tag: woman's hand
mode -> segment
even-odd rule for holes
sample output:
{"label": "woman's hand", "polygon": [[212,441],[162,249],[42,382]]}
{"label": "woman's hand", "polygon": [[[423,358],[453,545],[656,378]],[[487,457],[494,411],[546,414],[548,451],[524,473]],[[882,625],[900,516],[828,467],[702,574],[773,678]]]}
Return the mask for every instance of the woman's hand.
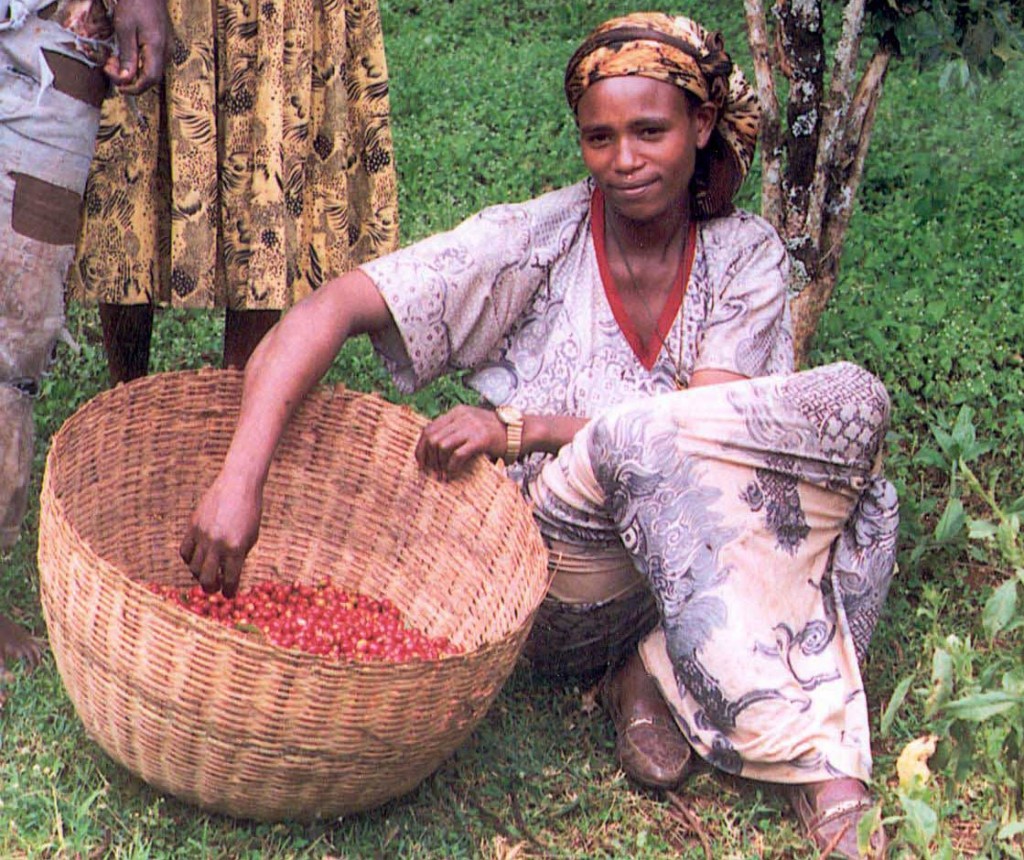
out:
{"label": "woman's hand", "polygon": [[477,454],[484,454],[496,460],[505,454],[507,443],[506,428],[491,409],[460,405],[431,422],[423,429],[415,451],[416,460],[421,468],[444,480],[457,476]]}
{"label": "woman's hand", "polygon": [[222,473],[205,493],[195,511],[180,547],[180,555],[206,593],[222,590],[226,598],[236,595],[245,558],[257,540],[262,512],[262,485],[247,485]]}
{"label": "woman's hand", "polygon": [[182,558],[206,592],[221,590],[229,597],[236,593],[245,557],[257,541],[262,511],[262,494],[275,450],[295,409],[328,369],[339,349],[351,335],[381,331],[391,324],[390,311],[373,282],[358,268],[330,281],[295,305],[262,339],[246,365],[240,413],[231,442],[217,478],[201,498],[179,549]]}

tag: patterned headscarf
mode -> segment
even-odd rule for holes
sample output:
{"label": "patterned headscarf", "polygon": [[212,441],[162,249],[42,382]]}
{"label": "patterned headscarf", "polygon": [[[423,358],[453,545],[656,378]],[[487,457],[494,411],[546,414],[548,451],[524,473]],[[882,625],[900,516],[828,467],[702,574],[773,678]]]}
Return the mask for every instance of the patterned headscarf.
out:
{"label": "patterned headscarf", "polygon": [[697,217],[708,218],[727,214],[732,208],[732,201],[751,165],[759,129],[760,107],[755,93],[725,51],[721,33],[710,33],[691,19],[659,13],[637,13],[605,22],[590,34],[570,59],[565,74],[565,94],[574,114],[580,99],[589,86],[606,78],[636,75],[670,83],[717,107],[719,116],[708,145],[698,152],[697,164],[691,188],[693,212]]}

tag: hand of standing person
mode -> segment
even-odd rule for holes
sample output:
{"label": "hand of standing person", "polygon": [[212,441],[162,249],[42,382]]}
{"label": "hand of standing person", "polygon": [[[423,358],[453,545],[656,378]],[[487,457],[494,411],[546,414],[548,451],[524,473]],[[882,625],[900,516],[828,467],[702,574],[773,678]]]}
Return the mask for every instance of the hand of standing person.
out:
{"label": "hand of standing person", "polygon": [[170,25],[165,0],[116,0],[112,12],[112,21],[118,44],[118,55],[110,57],[104,67],[105,72],[123,94],[130,95],[139,94],[159,82],[163,76],[167,47],[169,43]]}

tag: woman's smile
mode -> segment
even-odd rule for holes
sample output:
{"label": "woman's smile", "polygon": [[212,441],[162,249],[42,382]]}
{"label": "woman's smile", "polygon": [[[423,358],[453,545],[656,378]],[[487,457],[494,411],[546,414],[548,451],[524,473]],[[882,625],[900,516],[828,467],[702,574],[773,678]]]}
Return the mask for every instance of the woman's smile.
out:
{"label": "woman's smile", "polygon": [[619,195],[630,197],[640,196],[653,188],[656,181],[654,178],[637,182],[608,185],[609,190]]}

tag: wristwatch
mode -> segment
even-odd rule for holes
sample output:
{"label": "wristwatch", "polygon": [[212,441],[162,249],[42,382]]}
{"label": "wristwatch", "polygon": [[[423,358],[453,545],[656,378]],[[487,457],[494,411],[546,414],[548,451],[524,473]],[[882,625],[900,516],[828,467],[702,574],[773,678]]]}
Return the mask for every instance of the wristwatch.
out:
{"label": "wristwatch", "polygon": [[497,407],[495,411],[497,417],[506,428],[507,440],[506,449],[503,459],[506,464],[515,463],[521,452],[524,421],[523,413],[513,406],[506,404]]}

